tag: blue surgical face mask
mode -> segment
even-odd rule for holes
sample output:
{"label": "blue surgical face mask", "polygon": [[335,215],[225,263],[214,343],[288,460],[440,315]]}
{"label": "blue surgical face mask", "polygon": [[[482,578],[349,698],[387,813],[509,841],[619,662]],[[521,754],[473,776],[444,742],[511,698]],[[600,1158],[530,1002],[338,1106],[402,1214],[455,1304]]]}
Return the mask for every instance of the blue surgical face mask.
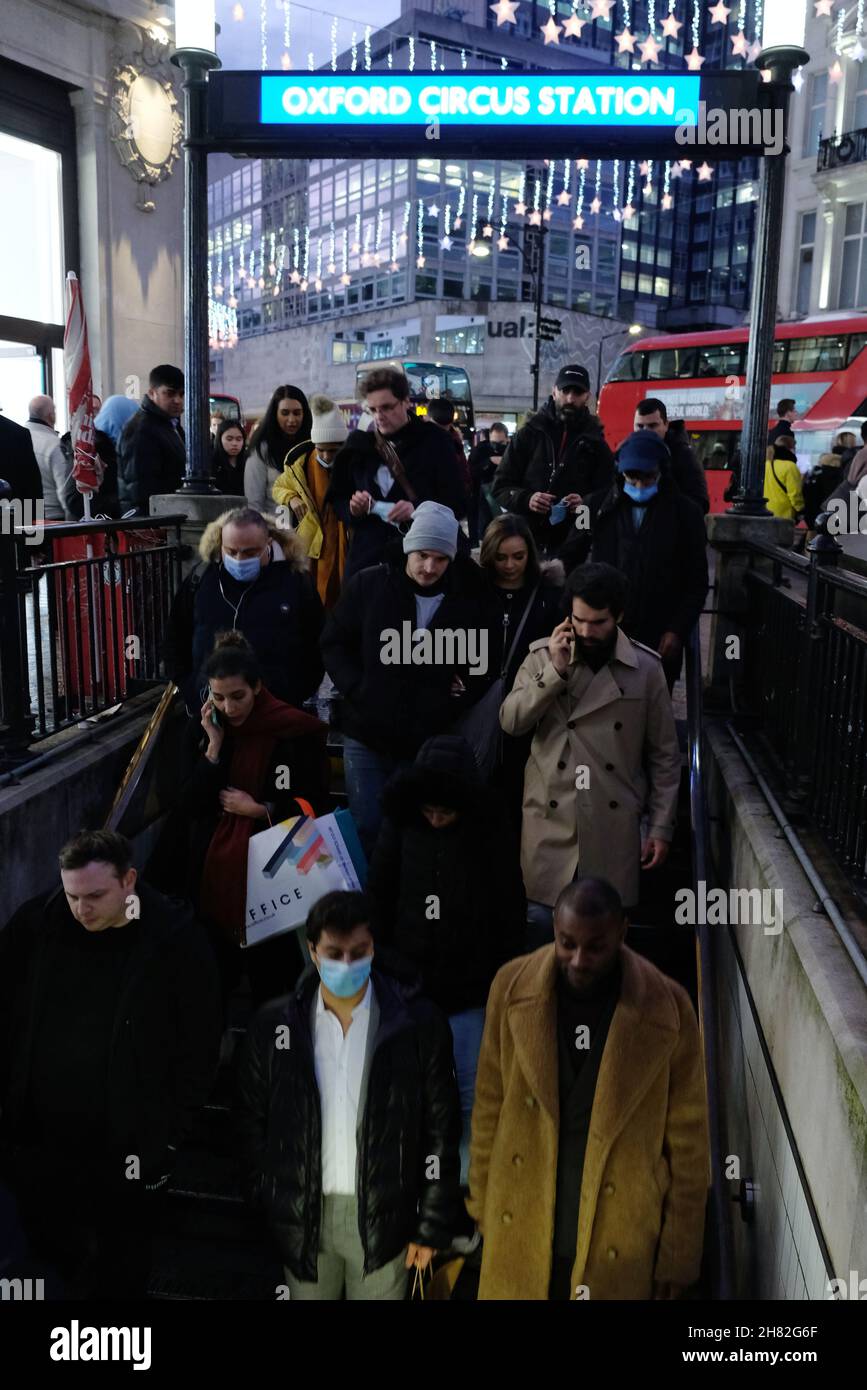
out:
{"label": "blue surgical face mask", "polygon": [[320,455],[317,450],[316,455],[317,464],[330,471],[333,465],[333,460],[327,460]]}
{"label": "blue surgical face mask", "polygon": [[623,492],[633,501],[640,504],[647,503],[657,494],[658,488],[658,482],[648,486],[640,486],[625,481],[623,485]]}
{"label": "blue surgical face mask", "polygon": [[366,984],[370,976],[373,957],[368,956],[348,964],[341,961],[324,960],[316,962],[322,982],[329,991],[338,998],[349,998],[358,993]]}
{"label": "blue surgical face mask", "polygon": [[261,556],[257,556],[240,560],[223,553],[222,562],[230,576],[240,582],[248,582],[256,579],[259,575],[261,568]]}

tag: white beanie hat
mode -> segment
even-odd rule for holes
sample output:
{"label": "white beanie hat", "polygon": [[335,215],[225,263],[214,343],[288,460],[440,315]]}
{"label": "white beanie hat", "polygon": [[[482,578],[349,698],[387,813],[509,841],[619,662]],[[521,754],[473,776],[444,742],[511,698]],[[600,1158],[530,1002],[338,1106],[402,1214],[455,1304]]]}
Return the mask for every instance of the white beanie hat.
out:
{"label": "white beanie hat", "polygon": [[456,554],[459,524],[451,508],[429,500],[421,502],[415,509],[411,525],[403,541],[403,552],[408,554],[414,551],[425,550],[435,551],[453,560]]}
{"label": "white beanie hat", "polygon": [[329,398],[320,394],[314,394],[310,400],[312,423],[310,438],[314,444],[337,444],[347,441],[348,431],[342,413],[337,405]]}

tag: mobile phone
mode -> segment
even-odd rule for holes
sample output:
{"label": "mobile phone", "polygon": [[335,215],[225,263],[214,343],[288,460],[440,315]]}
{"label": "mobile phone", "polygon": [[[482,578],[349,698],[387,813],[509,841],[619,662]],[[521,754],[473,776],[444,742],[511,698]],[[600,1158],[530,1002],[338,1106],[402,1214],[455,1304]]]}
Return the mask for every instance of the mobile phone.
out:
{"label": "mobile phone", "polygon": [[210,717],[210,721],[213,726],[217,728],[222,728],[222,720],[220,715],[216,708],[212,705]]}

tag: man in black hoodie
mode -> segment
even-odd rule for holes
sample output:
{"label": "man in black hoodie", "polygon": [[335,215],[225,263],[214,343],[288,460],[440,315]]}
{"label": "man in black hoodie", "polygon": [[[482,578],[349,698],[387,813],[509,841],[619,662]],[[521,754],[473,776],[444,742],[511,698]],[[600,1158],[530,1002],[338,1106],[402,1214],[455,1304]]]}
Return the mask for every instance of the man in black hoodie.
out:
{"label": "man in black hoodie", "polygon": [[542,554],[554,558],[573,528],[573,515],[585,495],[608,486],[614,477],[614,459],[605,441],[600,420],[588,410],[589,375],[585,367],[570,365],[560,368],[550,400],[513,437],[493,480],[493,497],[506,510],[526,516]]}
{"label": "man in black hoodie", "polygon": [[361,569],[381,562],[390,541],[406,527],[419,503],[429,500],[448,506],[459,520],[466,514],[467,496],[463,477],[451,438],[442,430],[429,428],[412,413],[409,384],[404,374],[392,368],[379,368],[366,375],[363,388],[367,410],[374,418],[374,427],[371,431],[353,430],[334,461],[331,485],[325,500],[349,529],[350,542],[343,584]]}
{"label": "man in black hoodie", "polygon": [[150,1267],[149,1235],[157,1193],[166,1186],[177,1150],[209,1092],[218,1064],[221,1022],[218,976],[205,936],[185,907],[137,881],[128,842],[117,833],[80,832],[61,850],[61,887],[22,906],[0,934],[0,1166],[17,1196],[32,1245],[64,1277],[70,1297],[144,1297]]}
{"label": "man in black hoodie", "polygon": [[185,440],[180,421],[184,406],[185,377],[179,368],[169,365],[159,365],[149,375],[149,388],[142,400],[140,410],[130,418],[121,435],[117,452],[119,505],[122,514],[133,510],[140,515],[148,515],[150,497],[155,494],[172,493],[178,489],[184,477],[186,464]]}
{"label": "man in black hoodie", "polygon": [[684,644],[704,605],[708,584],[705,521],[696,503],[682,493],[670,474],[670,455],[666,443],[651,431],[636,431],[623,442],[617,456],[618,477],[613,486],[587,498],[588,527],[574,528],[563,557],[567,573],[586,560],[610,564],[628,577],[628,597],[621,625],[627,636],[659,653],[670,689],[679,676]]}

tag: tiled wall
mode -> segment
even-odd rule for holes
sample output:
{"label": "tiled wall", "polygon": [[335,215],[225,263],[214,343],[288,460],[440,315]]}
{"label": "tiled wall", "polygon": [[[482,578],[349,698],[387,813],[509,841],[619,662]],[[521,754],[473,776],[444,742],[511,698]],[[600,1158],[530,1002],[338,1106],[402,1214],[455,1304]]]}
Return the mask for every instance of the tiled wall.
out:
{"label": "tiled wall", "polygon": [[[734,1218],[734,1243],[738,1297],[768,1300],[828,1299],[828,1281],[835,1276],[827,1270],[774,1093],[738,965],[727,932],[717,938],[721,1048],[721,1068],[726,1090],[723,1100],[728,1154],[739,1157],[741,1177],[752,1181],[756,1189],[752,1225],[742,1221],[736,1210]],[[730,1182],[731,1191],[735,1193],[738,1184]]]}

